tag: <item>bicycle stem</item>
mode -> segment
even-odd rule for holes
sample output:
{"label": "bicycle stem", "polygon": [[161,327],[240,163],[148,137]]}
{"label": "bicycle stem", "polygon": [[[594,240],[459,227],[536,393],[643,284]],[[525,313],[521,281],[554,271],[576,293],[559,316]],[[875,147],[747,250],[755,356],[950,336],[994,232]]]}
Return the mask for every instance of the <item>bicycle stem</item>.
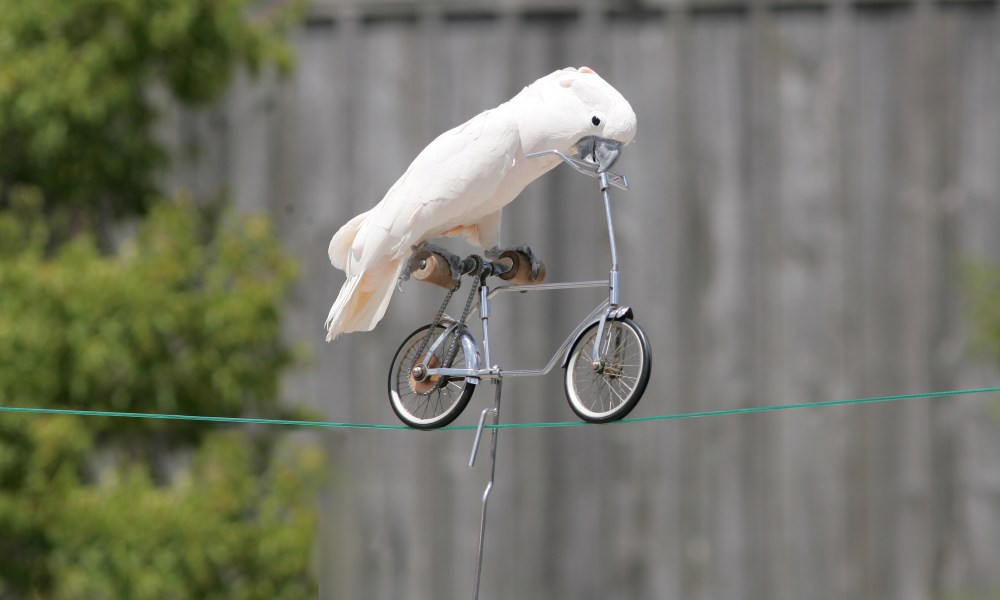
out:
{"label": "bicycle stem", "polygon": [[610,187],[609,175],[605,172],[600,174],[600,188],[602,192],[608,229],[610,250],[611,254],[611,269],[609,275],[610,292],[609,293],[609,301],[612,306],[617,306],[620,302],[620,277],[618,267],[618,261],[615,235],[611,210],[609,187]]}

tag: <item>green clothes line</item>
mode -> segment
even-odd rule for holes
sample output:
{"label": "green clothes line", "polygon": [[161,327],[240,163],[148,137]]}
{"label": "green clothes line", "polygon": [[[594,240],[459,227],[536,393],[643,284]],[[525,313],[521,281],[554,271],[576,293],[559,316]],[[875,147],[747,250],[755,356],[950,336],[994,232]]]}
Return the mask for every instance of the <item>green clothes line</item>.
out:
{"label": "green clothes line", "polygon": [[[271,425],[275,426],[410,431],[415,430],[403,425],[345,423],[324,421],[271,419],[169,414],[16,407],[0,406],[0,412],[54,415],[196,421],[224,423]],[[880,403],[927,398],[932,398],[991,393],[1000,393],[1000,387],[988,387],[945,391],[883,396],[804,403],[693,412],[643,417],[627,418],[606,425],[625,424],[756,413],[813,408]],[[563,422],[510,423],[493,426],[485,425],[486,429],[515,429],[573,427],[592,425],[581,421]],[[445,426],[440,430],[476,430],[476,425]]]}

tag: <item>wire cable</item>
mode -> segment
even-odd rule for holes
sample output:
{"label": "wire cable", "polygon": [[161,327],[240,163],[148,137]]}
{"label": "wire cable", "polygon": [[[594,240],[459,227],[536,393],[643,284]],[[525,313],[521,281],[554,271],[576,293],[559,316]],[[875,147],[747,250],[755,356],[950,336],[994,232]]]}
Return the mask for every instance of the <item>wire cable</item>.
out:
{"label": "wire cable", "polygon": [[[195,421],[236,424],[252,424],[273,426],[376,430],[416,431],[404,425],[374,424],[321,421],[192,415],[45,408],[0,406],[0,413],[21,413],[41,415],[66,415],[92,417]],[[954,390],[814,402],[678,413],[653,416],[627,418],[606,424],[610,426],[650,422],[733,415],[740,415],[802,409],[894,402],[900,401],[993,393],[1000,393],[1000,386]],[[485,425],[484,429],[532,429],[587,426],[593,424],[581,421],[558,422],[503,423],[496,425]],[[476,430],[476,425],[453,425],[444,427],[439,430]]]}

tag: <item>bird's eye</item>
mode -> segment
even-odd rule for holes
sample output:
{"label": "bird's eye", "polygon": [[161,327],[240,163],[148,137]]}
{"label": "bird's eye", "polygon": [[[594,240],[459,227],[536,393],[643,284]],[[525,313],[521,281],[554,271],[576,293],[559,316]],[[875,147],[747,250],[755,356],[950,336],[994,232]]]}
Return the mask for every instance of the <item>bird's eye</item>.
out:
{"label": "bird's eye", "polygon": [[600,125],[601,121],[602,120],[596,115],[592,117],[591,122],[592,122],[594,126],[596,126]]}

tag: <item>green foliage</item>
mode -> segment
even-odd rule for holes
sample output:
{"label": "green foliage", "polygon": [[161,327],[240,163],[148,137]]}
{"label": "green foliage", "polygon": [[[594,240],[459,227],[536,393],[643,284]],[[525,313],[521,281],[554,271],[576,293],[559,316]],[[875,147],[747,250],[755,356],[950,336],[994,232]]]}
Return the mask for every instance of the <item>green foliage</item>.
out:
{"label": "green foliage", "polygon": [[[157,201],[156,172],[168,162],[153,134],[158,108],[166,101],[199,106],[222,94],[238,69],[290,68],[291,51],[280,34],[297,14],[297,0],[255,13],[257,0],[0,0],[0,404],[159,413],[301,417],[276,404],[279,375],[292,356],[280,336],[280,306],[296,271],[263,218],[237,218],[227,212],[199,210],[191,200]],[[134,420],[7,414],[0,418],[0,600],[183,599],[192,598],[293,599],[315,597],[309,565],[315,527],[313,504],[322,467],[321,454],[313,446],[284,444],[270,432],[165,420]],[[113,218],[143,216],[133,236],[109,254]]]}
{"label": "green foliage", "polygon": [[36,186],[49,204],[70,205],[76,210],[99,208],[125,214],[144,209],[154,195],[153,174],[165,161],[164,151],[150,134],[157,115],[155,97],[163,91],[184,103],[203,104],[219,96],[230,82],[237,66],[244,65],[255,71],[270,63],[282,71],[291,67],[291,50],[279,35],[297,12],[288,8],[251,15],[252,0],[0,0],[0,206],[14,186]]}
{"label": "green foliage", "polygon": [[63,600],[193,598],[228,600],[289,600],[315,597],[316,592],[307,575],[311,546],[302,542],[311,538],[316,521],[311,507],[301,504],[302,487],[315,488],[302,477],[320,472],[321,460],[315,449],[305,448],[290,456],[273,462],[260,474],[254,463],[265,455],[242,436],[220,433],[211,435],[196,455],[193,468],[181,484],[166,488],[153,485],[147,472],[140,468],[125,470],[116,480],[83,489],[57,504],[59,510],[52,515],[53,551],[48,558],[54,584],[52,596]]}
{"label": "green foliage", "polygon": [[[966,286],[969,292],[969,315],[972,326],[971,338],[973,349],[993,360],[995,364],[1000,365],[1000,267],[983,264],[974,264],[966,266],[965,273]],[[995,413],[1000,419],[1000,404],[998,404]]]}
{"label": "green foliage", "polygon": [[[214,223],[184,201],[158,205],[136,234],[115,257],[103,258],[90,236],[82,235],[57,249],[50,259],[42,253],[49,243],[42,220],[8,215],[0,217],[0,231],[26,233],[5,238],[28,250],[5,257],[0,269],[0,311],[4,316],[0,331],[0,403],[47,401],[63,407],[154,412],[190,412],[210,406],[215,414],[238,415],[251,403],[272,401],[276,391],[276,371],[288,363],[288,352],[278,343],[280,302],[295,272],[292,262],[280,249],[266,221],[261,218],[227,219]],[[21,214],[31,209],[20,205]]]}
{"label": "green foliage", "polygon": [[[315,522],[312,508],[321,459],[312,447],[284,451],[264,431],[250,437],[203,425],[174,422],[5,415],[0,424],[0,597],[69,599],[132,598],[311,598],[309,559]],[[116,256],[103,256],[86,234],[53,250],[37,194],[18,193],[11,209],[0,216],[0,404],[198,414],[283,416],[275,401],[278,376],[291,355],[280,339],[280,303],[296,271],[264,220],[221,213],[207,215],[187,201],[158,204]]]}
{"label": "green foliage", "polygon": [[1000,365],[1000,268],[980,264],[967,267],[966,272],[966,278],[970,292],[970,315],[973,325],[973,342],[977,350],[990,354]]}

